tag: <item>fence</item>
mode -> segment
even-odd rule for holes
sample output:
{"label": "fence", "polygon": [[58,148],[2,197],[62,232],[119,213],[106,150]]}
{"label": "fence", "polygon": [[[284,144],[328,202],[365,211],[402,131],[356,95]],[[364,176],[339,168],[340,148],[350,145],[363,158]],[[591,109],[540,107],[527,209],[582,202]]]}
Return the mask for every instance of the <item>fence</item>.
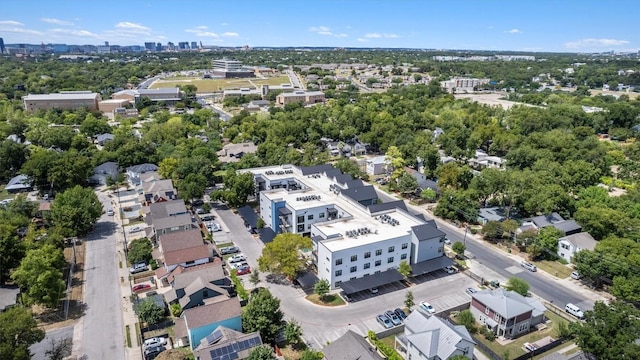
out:
{"label": "fence", "polygon": [[392,327],[393,328],[383,330],[378,332],[376,332],[376,337],[379,339],[383,338],[400,333],[403,333],[405,327],[404,323],[400,325]]}
{"label": "fence", "polygon": [[161,329],[175,325],[173,320],[169,320],[164,322],[155,324],[144,328],[141,328],[141,333],[143,334],[147,332],[156,330]]}
{"label": "fence", "polygon": [[543,353],[562,344],[565,341],[562,339],[557,339],[553,341],[532,351],[529,352],[518,357],[513,359],[514,360],[522,360],[531,359],[535,356]]}
{"label": "fence", "polygon": [[492,349],[487,346],[475,337],[475,336],[471,335],[472,339],[474,340],[476,344],[476,348],[479,348],[482,353],[492,360],[503,360],[503,358],[492,350]]}
{"label": "fence", "polygon": [[577,319],[569,314],[561,308],[549,302],[544,302],[545,307],[550,311],[559,316],[570,322],[574,322],[578,320]]}

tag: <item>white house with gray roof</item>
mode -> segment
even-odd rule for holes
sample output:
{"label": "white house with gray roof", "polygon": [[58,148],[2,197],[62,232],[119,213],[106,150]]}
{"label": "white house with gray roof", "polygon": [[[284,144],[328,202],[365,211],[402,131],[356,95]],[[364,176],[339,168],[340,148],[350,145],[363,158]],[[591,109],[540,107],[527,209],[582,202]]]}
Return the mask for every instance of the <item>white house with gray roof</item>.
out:
{"label": "white house with gray roof", "polygon": [[381,360],[386,359],[377,352],[376,348],[369,343],[362,335],[359,335],[351,330],[348,330],[344,335],[327,345],[322,351],[323,355],[324,355],[323,360]]}
{"label": "white house with gray roof", "polygon": [[395,345],[396,350],[406,359],[419,360],[433,360],[448,359],[456,355],[461,355],[473,360],[473,353],[476,344],[464,325],[455,325],[437,316],[431,316],[420,311],[413,311],[404,321],[405,328],[404,333],[396,336]]}
{"label": "white house with gray roof", "polygon": [[570,235],[563,237],[558,240],[558,250],[557,252],[560,257],[564,258],[567,262],[571,263],[574,255],[578,252],[584,250],[594,250],[597,242],[588,232],[582,232]]}

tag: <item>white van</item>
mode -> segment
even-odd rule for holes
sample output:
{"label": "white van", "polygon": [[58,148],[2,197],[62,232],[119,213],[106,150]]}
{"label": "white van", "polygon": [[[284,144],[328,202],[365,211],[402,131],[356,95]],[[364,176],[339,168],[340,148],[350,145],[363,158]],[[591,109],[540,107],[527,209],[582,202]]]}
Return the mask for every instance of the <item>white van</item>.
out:
{"label": "white van", "polygon": [[522,261],[520,266],[532,272],[536,272],[537,271],[537,267],[533,264],[529,263],[525,261]]}
{"label": "white van", "polygon": [[567,303],[565,307],[565,311],[570,314],[580,319],[584,319],[584,315],[581,309],[577,306],[571,303]]}
{"label": "white van", "polygon": [[107,215],[109,216],[113,216],[114,214],[114,213],[113,209],[108,209],[107,211]]}

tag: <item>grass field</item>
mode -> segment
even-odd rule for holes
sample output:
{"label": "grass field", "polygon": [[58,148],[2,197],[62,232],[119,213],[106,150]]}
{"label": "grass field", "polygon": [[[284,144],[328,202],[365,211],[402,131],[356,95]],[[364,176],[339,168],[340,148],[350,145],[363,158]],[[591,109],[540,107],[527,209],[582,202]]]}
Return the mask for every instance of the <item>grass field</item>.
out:
{"label": "grass field", "polygon": [[199,92],[212,92],[221,91],[227,89],[252,88],[257,88],[261,85],[278,85],[289,82],[288,76],[278,76],[264,79],[253,78],[241,79],[202,79],[194,77],[168,78],[156,81],[149,87],[153,89],[173,87],[190,84],[196,86]]}

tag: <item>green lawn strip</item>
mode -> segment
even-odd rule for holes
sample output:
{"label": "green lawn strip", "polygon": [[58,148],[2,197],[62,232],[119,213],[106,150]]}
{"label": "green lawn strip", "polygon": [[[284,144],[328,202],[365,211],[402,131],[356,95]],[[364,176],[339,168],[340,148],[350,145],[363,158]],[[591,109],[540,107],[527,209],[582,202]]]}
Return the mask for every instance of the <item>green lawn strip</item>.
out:
{"label": "green lawn strip", "polygon": [[140,327],[140,323],[138,322],[135,323],[136,334],[137,346],[140,346],[141,344],[140,333],[141,335]]}
{"label": "green lawn strip", "polygon": [[127,347],[131,348],[132,346],[131,340],[130,327],[131,326],[127,325],[125,326],[126,336]]}
{"label": "green lawn strip", "polygon": [[305,298],[313,303],[324,306],[337,306],[344,305],[345,303],[343,299],[339,296],[335,294],[329,294],[325,295],[325,297],[324,302],[320,300],[318,295],[317,294],[313,294],[308,296]]}
{"label": "green lawn strip", "polygon": [[568,278],[573,270],[569,267],[557,261],[541,260],[543,261],[535,261],[534,263],[537,267],[551,275],[555,276],[559,278]]}

